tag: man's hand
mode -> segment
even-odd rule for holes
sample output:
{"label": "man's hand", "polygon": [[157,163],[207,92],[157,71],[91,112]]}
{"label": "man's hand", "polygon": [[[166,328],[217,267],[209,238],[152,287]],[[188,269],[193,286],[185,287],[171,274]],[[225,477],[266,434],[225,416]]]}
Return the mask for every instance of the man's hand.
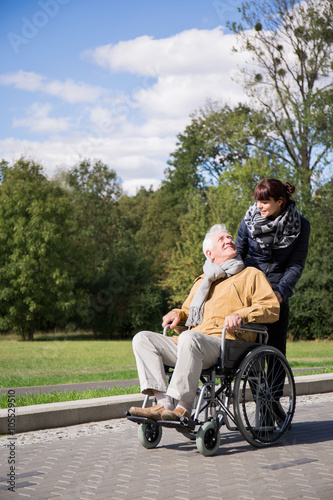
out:
{"label": "man's hand", "polygon": [[172,310],[163,317],[163,321],[162,325],[163,329],[167,324],[171,323],[170,326],[171,329],[175,328],[178,323],[179,323],[180,319],[180,313],[177,311]]}
{"label": "man's hand", "polygon": [[242,320],[241,316],[239,314],[235,313],[233,313],[225,318],[224,328],[225,327],[231,331],[237,329],[241,326]]}
{"label": "man's hand", "polygon": [[278,291],[276,291],[274,292],[280,304],[283,300],[283,299],[281,295]]}

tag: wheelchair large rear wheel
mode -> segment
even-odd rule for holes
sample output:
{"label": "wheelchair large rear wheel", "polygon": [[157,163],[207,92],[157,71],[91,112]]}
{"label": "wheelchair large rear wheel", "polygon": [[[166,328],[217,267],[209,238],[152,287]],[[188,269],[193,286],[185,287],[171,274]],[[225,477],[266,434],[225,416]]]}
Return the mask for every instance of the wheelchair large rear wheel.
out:
{"label": "wheelchair large rear wheel", "polygon": [[159,443],[162,437],[162,427],[157,424],[147,423],[149,424],[140,424],[138,430],[138,437],[140,442],[145,448],[150,449],[155,448]]}
{"label": "wheelchair large rear wheel", "polygon": [[249,353],[242,362],[235,379],[234,390],[234,412],[238,428],[245,439],[252,445],[256,447],[263,447],[278,443],[289,429],[295,411],[296,399],[295,383],[292,371],[286,358],[278,349],[268,346],[260,346]]}

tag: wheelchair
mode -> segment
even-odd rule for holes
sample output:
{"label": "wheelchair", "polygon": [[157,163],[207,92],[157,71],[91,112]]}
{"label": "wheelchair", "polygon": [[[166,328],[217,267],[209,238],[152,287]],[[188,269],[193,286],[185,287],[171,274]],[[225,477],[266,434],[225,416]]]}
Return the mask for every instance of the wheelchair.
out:
{"label": "wheelchair", "polygon": [[[160,421],[142,417],[132,416],[128,412],[124,413],[128,419],[139,424],[138,437],[141,444],[148,449],[154,448],[160,443],[163,427],[171,427],[182,433],[186,439],[196,441],[197,450],[204,456],[213,456],[219,448],[221,439],[221,429],[224,425],[230,431],[239,431],[249,444],[257,448],[278,444],[290,428],[296,405],[296,394],[294,377],[286,357],[277,349],[267,345],[268,335],[266,326],[251,323],[240,327],[241,332],[257,332],[257,342],[226,339],[226,329],[222,329],[221,344],[221,352],[219,363],[207,370],[202,371],[193,410],[190,418],[182,417],[180,422]],[[167,376],[170,382],[173,369],[165,366]],[[150,396],[146,395],[142,407],[147,407]],[[166,335],[169,325],[164,328],[163,334]],[[152,404],[156,404],[156,400],[152,399]]]}

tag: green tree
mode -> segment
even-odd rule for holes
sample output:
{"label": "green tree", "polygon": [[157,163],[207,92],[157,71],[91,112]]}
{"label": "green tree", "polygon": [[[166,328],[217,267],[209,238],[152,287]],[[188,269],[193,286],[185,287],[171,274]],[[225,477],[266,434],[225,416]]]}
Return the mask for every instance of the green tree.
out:
{"label": "green tree", "polygon": [[333,292],[333,180],[329,180],[317,189],[314,195],[314,204],[315,208],[312,213],[309,252],[305,269],[295,289],[295,295],[291,298],[290,335],[295,339],[305,339],[312,340],[318,338],[332,338],[333,311],[331,305],[331,300]]}
{"label": "green tree", "polygon": [[154,279],[158,281],[163,280],[165,276],[167,263],[173,250],[179,241],[181,228],[181,217],[188,211],[187,202],[187,194],[194,189],[191,185],[187,186],[176,186],[168,180],[165,180],[160,188],[154,193],[150,200],[147,210],[142,219],[142,225],[136,236],[136,240],[140,248],[152,257],[152,267]]}
{"label": "green tree", "polygon": [[75,209],[78,233],[80,242],[80,250],[77,257],[82,267],[80,278],[76,284],[77,288],[88,294],[90,304],[79,307],[73,320],[78,326],[92,330],[98,335],[109,338],[119,338],[128,337],[143,327],[155,328],[161,324],[164,301],[163,289],[152,279],[151,263],[152,259],[148,247],[140,247],[137,236],[142,226],[142,218],[150,204],[152,192],[141,189],[134,198],[122,195],[119,181],[115,172],[101,162],[92,162],[85,160],[67,174],[67,183],[71,192]]}
{"label": "green tree", "polygon": [[180,216],[180,228],[177,242],[173,248],[166,265],[166,271],[164,276],[161,280],[162,284],[168,292],[169,307],[181,306],[189,292],[195,278],[202,273],[202,267],[205,259],[202,250],[202,243],[205,235],[209,227],[209,207],[205,198],[201,195],[200,191],[188,193],[187,198],[188,211]]}
{"label": "green tree", "polygon": [[149,329],[158,331],[161,329],[162,317],[165,311],[165,294],[161,286],[153,279],[151,269],[146,257],[141,255],[129,234],[124,233],[119,249],[112,262],[101,276],[89,285],[90,297],[90,307],[88,311],[88,321],[87,326],[94,330],[96,334],[109,338],[128,338],[141,329]]}
{"label": "green tree", "polygon": [[118,207],[120,215],[121,216],[124,228],[131,233],[133,237],[137,240],[138,233],[142,228],[144,218],[149,210],[149,208],[154,196],[154,191],[151,189],[147,190],[142,186],[134,196],[130,196],[123,194],[119,199]]}
{"label": "green tree", "polygon": [[120,183],[115,171],[99,161],[84,160],[68,172],[65,177],[65,183],[71,194],[75,213],[75,231],[78,235],[79,251],[77,259],[81,264],[81,283],[89,282],[102,274],[109,264],[119,237],[119,219],[117,209],[117,203],[122,192]]}
{"label": "green tree", "polygon": [[22,158],[12,166],[3,161],[0,166],[1,183],[0,188],[0,240],[1,244],[0,267],[0,329],[11,330],[21,333],[22,337],[33,341],[34,330],[56,325],[64,326],[73,309],[75,302],[74,288],[75,268],[71,257],[75,250],[72,246],[71,234],[72,226],[70,219],[72,208],[69,198],[64,190],[46,178],[40,165]]}
{"label": "green tree", "polygon": [[78,249],[74,258],[79,270],[75,284],[75,288],[88,300],[78,302],[72,318],[72,324],[81,328],[94,329],[94,322],[101,309],[100,301],[103,294],[100,290],[96,290],[96,283],[100,282],[107,270],[116,260],[117,248],[120,239],[119,228],[119,215],[117,209],[117,203],[122,192],[119,179],[117,177],[116,172],[100,161],[85,159],[75,166],[64,175],[64,184],[71,198],[74,212],[73,231],[77,236]]}
{"label": "green tree", "polygon": [[246,105],[240,104],[233,108],[227,105],[221,105],[215,102],[210,102],[202,109],[193,115],[191,122],[182,134],[179,134],[176,151],[172,153],[169,162],[169,167],[166,172],[167,180],[178,190],[180,186],[206,187],[217,183],[222,175],[232,171],[236,165],[241,165],[253,157],[259,157],[265,155],[267,162],[273,156],[272,162],[278,163],[272,153],[277,150],[277,146],[267,132],[270,128],[270,124],[267,119],[266,113],[255,111]]}
{"label": "green tree", "polygon": [[294,0],[251,0],[244,3],[241,8],[242,24],[230,23],[231,27],[238,36],[239,44],[235,50],[249,52],[252,56],[252,67],[243,68],[242,81],[247,92],[259,109],[264,111],[270,121],[270,134],[280,148],[272,152],[290,167],[290,171],[295,177],[296,183],[300,183],[302,194],[303,207],[308,207],[311,200],[311,184],[329,160],[329,155],[332,149],[333,113],[332,109],[333,18],[333,4],[331,0],[305,0],[301,2]]}

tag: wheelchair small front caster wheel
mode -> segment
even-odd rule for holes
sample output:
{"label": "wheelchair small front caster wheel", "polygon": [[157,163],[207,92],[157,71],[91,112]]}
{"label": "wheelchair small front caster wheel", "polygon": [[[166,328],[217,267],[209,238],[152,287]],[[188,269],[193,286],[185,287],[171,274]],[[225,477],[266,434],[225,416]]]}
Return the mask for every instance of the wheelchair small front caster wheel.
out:
{"label": "wheelchair small front caster wheel", "polygon": [[206,422],[199,428],[196,439],[196,444],[199,451],[202,455],[207,456],[211,456],[215,454],[218,449],[220,445],[221,438],[219,430],[216,434],[216,423],[212,421]]}
{"label": "wheelchair small front caster wheel", "polygon": [[140,424],[138,430],[138,437],[140,442],[145,448],[150,449],[155,448],[159,443],[162,437],[162,427],[156,424]]}

